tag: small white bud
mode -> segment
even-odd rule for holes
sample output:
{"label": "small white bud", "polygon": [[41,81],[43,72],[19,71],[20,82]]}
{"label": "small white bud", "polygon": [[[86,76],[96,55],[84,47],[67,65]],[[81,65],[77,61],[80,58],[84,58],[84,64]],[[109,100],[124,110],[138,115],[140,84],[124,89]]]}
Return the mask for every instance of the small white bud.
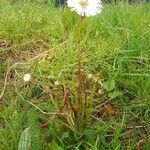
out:
{"label": "small white bud", "polygon": [[31,79],[31,75],[29,74],[25,74],[23,79],[24,79],[25,82],[29,82]]}
{"label": "small white bud", "polygon": [[93,77],[93,74],[87,74],[87,78],[90,79],[94,78]]}
{"label": "small white bud", "polygon": [[60,84],[60,82],[58,80],[53,83],[57,86],[61,85]]}
{"label": "small white bud", "polygon": [[99,89],[98,92],[99,95],[103,95],[104,93],[102,89]]}

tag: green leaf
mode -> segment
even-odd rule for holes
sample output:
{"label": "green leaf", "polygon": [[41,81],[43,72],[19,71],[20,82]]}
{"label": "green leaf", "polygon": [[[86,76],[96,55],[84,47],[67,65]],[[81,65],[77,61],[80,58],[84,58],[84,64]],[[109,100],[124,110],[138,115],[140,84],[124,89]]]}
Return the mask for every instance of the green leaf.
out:
{"label": "green leaf", "polygon": [[50,145],[50,150],[65,150],[63,148],[59,146],[57,142],[53,139]]}
{"label": "green leaf", "polygon": [[31,148],[31,141],[30,128],[29,127],[25,129],[21,134],[18,146],[18,150],[30,150]]}
{"label": "green leaf", "polygon": [[118,91],[115,91],[110,93],[109,92],[108,97],[111,97],[109,98],[114,99],[122,95],[122,93]]}
{"label": "green leaf", "polygon": [[31,135],[31,142],[32,140],[31,145],[31,149],[34,150],[40,150],[41,148],[40,133],[40,129],[38,123],[38,114],[34,112],[29,111],[27,114],[28,114],[28,121],[30,129]]}
{"label": "green leaf", "polygon": [[96,134],[96,131],[92,129],[86,129],[84,132],[85,135],[88,140],[93,140]]}
{"label": "green leaf", "polygon": [[69,137],[69,133],[68,132],[64,132],[61,137],[62,140],[64,140]]}
{"label": "green leaf", "polygon": [[102,87],[108,92],[109,92],[115,89],[115,83],[116,85],[115,80],[111,79],[112,80],[107,80],[106,82],[102,83]]}

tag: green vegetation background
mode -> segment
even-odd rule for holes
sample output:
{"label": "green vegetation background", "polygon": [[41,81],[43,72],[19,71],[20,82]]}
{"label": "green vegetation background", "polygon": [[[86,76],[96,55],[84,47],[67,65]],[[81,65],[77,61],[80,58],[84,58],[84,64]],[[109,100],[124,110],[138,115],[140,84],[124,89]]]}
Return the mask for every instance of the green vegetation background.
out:
{"label": "green vegetation background", "polygon": [[[115,112],[112,116],[105,116],[101,115],[107,113],[102,109],[96,110],[100,115],[94,116],[96,119],[91,121],[90,127],[85,132],[86,138],[81,138],[76,135],[70,135],[66,129],[62,127],[58,119],[47,116],[42,114],[34,107],[25,101],[30,101],[43,110],[50,112],[54,112],[60,100],[57,98],[63,94],[60,91],[54,90],[56,104],[52,104],[49,98],[42,94],[45,90],[41,87],[51,87],[55,89],[53,82],[58,79],[64,84],[71,84],[70,78],[76,67],[75,59],[77,45],[75,39],[78,27],[78,17],[67,9],[60,9],[51,7],[51,3],[46,4],[40,1],[25,2],[21,1],[6,1],[2,0],[0,3],[0,92],[2,92],[0,102],[0,149],[8,150],[14,150],[18,149],[18,145],[21,133],[26,127],[30,126],[32,130],[32,149],[57,149],[61,147],[68,150],[73,149],[126,149],[133,150],[140,146],[147,150],[150,145],[150,56],[150,4],[131,5],[124,3],[120,3],[116,5],[104,5],[102,14],[93,18],[86,18],[84,23],[82,39],[81,45],[84,52],[83,63],[83,67],[86,73],[90,73],[101,76],[102,81],[114,80],[115,84],[114,90],[122,94],[111,101],[107,106]],[[22,78],[25,73],[30,73],[38,80],[38,84],[24,85]],[[96,99],[95,105],[105,101],[105,97]],[[104,95],[108,98],[108,90]],[[40,126],[47,124],[45,128]]]}

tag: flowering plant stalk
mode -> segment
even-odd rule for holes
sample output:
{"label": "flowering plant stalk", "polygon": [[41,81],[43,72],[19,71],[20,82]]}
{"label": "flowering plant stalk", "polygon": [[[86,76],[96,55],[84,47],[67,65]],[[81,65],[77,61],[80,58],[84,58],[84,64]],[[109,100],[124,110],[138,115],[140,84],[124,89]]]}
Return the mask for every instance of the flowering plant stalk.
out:
{"label": "flowering plant stalk", "polygon": [[72,11],[74,11],[78,14],[80,18],[78,32],[78,37],[77,42],[78,40],[77,57],[77,80],[78,84],[77,89],[77,108],[76,112],[77,116],[77,123],[78,129],[79,131],[84,130],[84,129],[86,122],[86,112],[87,100],[87,96],[85,88],[85,81],[84,76],[82,70],[82,64],[81,66],[82,60],[81,42],[81,36],[83,20],[87,15],[87,17],[92,16],[94,16],[100,13],[101,13],[102,7],[101,1],[99,0],[68,0],[67,3],[68,7],[70,7]]}
{"label": "flowering plant stalk", "polygon": [[80,125],[78,125],[79,128],[82,123],[83,124],[82,122],[85,115],[83,111],[83,103],[84,105],[83,98],[83,83],[82,74],[81,70],[82,72],[81,59],[82,59],[81,56],[82,55],[81,48],[81,38],[82,24],[84,17],[81,16],[80,19],[78,31],[78,40],[77,38],[78,42],[77,55],[76,61],[77,59],[77,78],[78,82],[77,93],[77,101],[78,99],[77,104],[78,108],[77,112],[78,120],[80,124]]}

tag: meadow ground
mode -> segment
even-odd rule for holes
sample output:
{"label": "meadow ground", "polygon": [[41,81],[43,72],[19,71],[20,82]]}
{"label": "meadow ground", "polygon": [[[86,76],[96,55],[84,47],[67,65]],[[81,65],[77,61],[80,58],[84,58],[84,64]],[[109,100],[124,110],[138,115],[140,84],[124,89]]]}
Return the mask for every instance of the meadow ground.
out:
{"label": "meadow ground", "polygon": [[[14,150],[18,149],[18,142],[25,149],[29,149],[27,145],[34,150],[42,149],[44,150],[49,149],[56,150],[87,149],[91,150],[108,149],[148,150],[150,146],[150,47],[150,4],[131,5],[127,4],[108,5],[104,5],[102,14],[92,18],[86,18],[83,23],[80,47],[82,51],[82,67],[84,74],[88,76],[86,79],[87,92],[93,95],[88,100],[93,109],[87,109],[87,115],[88,119],[85,128],[81,134],[76,131],[76,120],[72,115],[69,119],[67,116],[60,116],[59,113],[64,113],[73,114],[70,110],[71,104],[76,98],[76,79],[75,75],[76,63],[76,58],[78,23],[78,16],[67,9],[62,10],[50,7],[50,4],[35,3],[31,2],[25,3],[22,2],[10,3],[1,0],[0,5],[0,150]],[[32,77],[31,82],[26,83],[22,80],[25,73],[30,73]],[[67,101],[64,107],[60,107],[65,99]],[[21,134],[25,135],[27,140],[20,138]],[[56,85],[55,81],[59,81],[61,85]],[[92,78],[88,79],[90,73]],[[68,97],[66,93],[71,93]],[[30,132],[27,131],[29,126]]]}

